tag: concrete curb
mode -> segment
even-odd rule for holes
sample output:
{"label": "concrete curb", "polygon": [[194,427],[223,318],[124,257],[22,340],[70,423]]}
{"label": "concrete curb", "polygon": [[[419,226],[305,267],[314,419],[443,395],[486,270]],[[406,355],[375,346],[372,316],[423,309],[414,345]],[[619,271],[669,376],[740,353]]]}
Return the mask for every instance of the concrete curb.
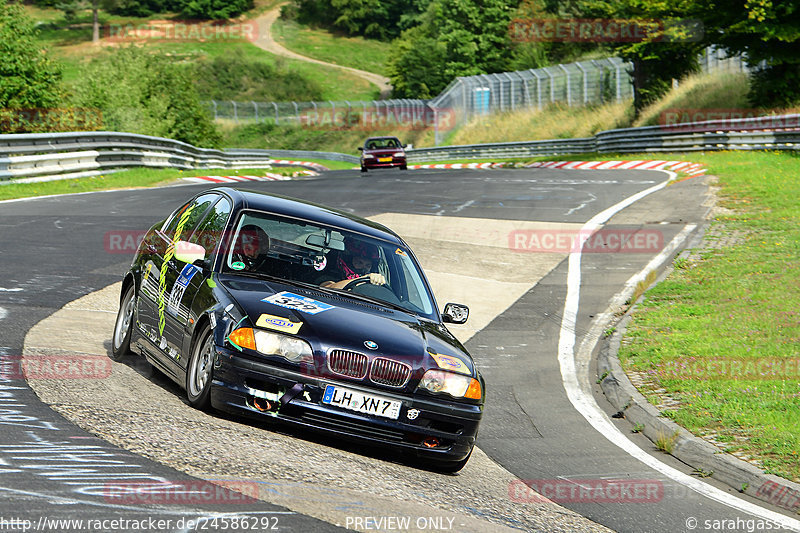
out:
{"label": "concrete curb", "polygon": [[[634,304],[616,325],[615,332],[609,337],[600,340],[597,361],[597,371],[603,393],[619,414],[635,425],[642,427],[641,433],[655,443],[659,438],[675,438],[671,455],[693,468],[702,476],[709,476],[730,486],[740,492],[778,507],[800,514],[800,484],[764,472],[756,466],[723,451],[701,438],[696,436],[667,418],[638,391],[622,368],[618,356],[620,345],[635,306]],[[673,271],[673,266],[668,266],[659,278],[659,282]],[[683,251],[678,257],[688,253]]]}

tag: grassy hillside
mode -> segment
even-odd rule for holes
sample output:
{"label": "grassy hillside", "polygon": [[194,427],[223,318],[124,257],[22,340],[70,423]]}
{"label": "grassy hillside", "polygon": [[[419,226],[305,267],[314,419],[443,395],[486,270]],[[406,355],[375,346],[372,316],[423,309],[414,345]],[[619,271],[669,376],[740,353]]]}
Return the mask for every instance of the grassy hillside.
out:
{"label": "grassy hillside", "polygon": [[358,37],[349,37],[332,33],[326,30],[314,29],[296,22],[280,19],[273,25],[272,37],[286,48],[302,55],[323,61],[367,71],[386,76],[386,60],[391,52],[392,45],[390,43]]}
{"label": "grassy hillside", "polygon": [[[320,87],[319,100],[363,99],[368,100],[377,97],[378,91],[377,87],[358,77],[335,68],[330,68],[276,56],[243,39],[229,40],[214,39],[204,40],[171,40],[155,37],[120,40],[109,39],[109,35],[126,26],[158,25],[181,21],[174,15],[158,15],[146,18],[114,16],[101,12],[101,42],[99,46],[92,45],[91,12],[81,12],[75,21],[67,22],[60,10],[26,6],[26,11],[38,23],[40,40],[64,66],[64,78],[68,86],[82,75],[83,66],[94,58],[108,53],[118,46],[133,45],[144,47],[152,52],[177,61],[193,63],[227,57],[234,53],[251,61],[264,62],[285,77],[303,80],[300,85],[314,85]],[[352,43],[348,41],[338,45],[345,55],[357,55],[363,43]],[[248,17],[252,17],[270,7],[271,3],[261,3]],[[246,101],[252,99],[246,91],[230,99]],[[247,16],[233,22],[247,22]]]}

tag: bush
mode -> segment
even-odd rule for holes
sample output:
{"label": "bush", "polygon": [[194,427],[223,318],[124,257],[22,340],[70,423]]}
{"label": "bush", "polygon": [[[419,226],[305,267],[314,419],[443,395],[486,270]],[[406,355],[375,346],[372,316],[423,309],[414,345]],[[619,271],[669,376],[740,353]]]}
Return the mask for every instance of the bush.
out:
{"label": "bush", "polygon": [[76,83],[76,102],[79,106],[98,109],[102,112],[106,129],[165,137],[200,146],[217,147],[220,141],[220,134],[213,123],[209,112],[201,102],[195,84],[196,73],[189,67],[172,63],[166,58],[150,54],[134,47],[122,48],[93,60]]}
{"label": "bush", "polygon": [[252,0],[181,0],[181,10],[182,14],[190,18],[213,20],[222,19],[227,19],[235,17],[248,10],[252,9],[254,5]]}
{"label": "bush", "polygon": [[62,93],[60,88],[61,76],[61,68],[44,53],[36,39],[36,31],[32,21],[27,17],[19,4],[2,2],[0,6],[0,78],[0,108],[10,108],[15,109],[48,107],[56,105],[61,101]]}
{"label": "bush", "polygon": [[310,101],[322,99],[323,89],[315,81],[305,78],[298,73],[287,69],[281,60],[274,64],[245,58],[241,51],[237,53],[200,62],[198,66],[197,87],[202,99],[249,101]]}

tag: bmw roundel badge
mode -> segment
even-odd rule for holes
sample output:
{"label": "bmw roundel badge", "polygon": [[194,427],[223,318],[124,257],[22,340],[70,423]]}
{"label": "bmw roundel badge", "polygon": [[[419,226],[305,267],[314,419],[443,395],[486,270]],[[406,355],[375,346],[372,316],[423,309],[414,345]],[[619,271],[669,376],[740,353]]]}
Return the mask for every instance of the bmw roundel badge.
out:
{"label": "bmw roundel badge", "polygon": [[378,345],[374,341],[368,340],[364,342],[365,347],[366,347],[371,350],[376,350],[378,349]]}

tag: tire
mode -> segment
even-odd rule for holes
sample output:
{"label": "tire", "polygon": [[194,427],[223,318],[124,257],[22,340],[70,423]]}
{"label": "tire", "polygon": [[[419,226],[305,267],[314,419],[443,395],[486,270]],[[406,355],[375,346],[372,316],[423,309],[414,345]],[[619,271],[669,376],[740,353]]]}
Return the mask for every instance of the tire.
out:
{"label": "tire", "polygon": [[214,342],[211,328],[207,325],[192,346],[190,359],[187,367],[185,387],[189,404],[194,407],[201,410],[208,410],[210,406],[210,393],[213,376]]}
{"label": "tire", "polygon": [[131,353],[130,344],[134,320],[135,304],[135,286],[132,282],[123,296],[118,313],[112,338],[112,351],[110,358],[115,361],[118,361],[127,355]]}
{"label": "tire", "polygon": [[361,172],[364,173],[368,172],[367,171],[367,168],[363,166],[361,168]]}
{"label": "tire", "polygon": [[398,168],[400,168],[400,170],[407,170],[407,165],[402,165]]}

